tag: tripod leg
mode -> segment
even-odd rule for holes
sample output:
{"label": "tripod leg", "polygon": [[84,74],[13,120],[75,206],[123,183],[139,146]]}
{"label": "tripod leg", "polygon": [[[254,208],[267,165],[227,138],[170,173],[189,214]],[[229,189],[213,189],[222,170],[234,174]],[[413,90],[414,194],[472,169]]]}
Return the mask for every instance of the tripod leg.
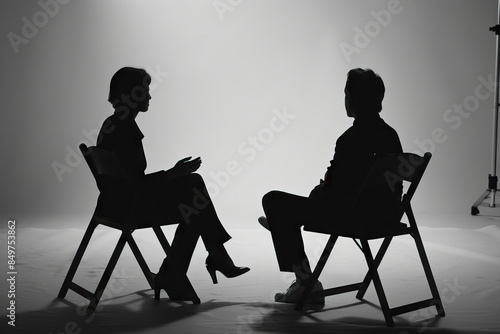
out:
{"label": "tripod leg", "polygon": [[487,189],[478,199],[473,205],[471,209],[471,215],[475,215],[479,214],[479,211],[478,206],[490,195],[491,191],[490,189]]}

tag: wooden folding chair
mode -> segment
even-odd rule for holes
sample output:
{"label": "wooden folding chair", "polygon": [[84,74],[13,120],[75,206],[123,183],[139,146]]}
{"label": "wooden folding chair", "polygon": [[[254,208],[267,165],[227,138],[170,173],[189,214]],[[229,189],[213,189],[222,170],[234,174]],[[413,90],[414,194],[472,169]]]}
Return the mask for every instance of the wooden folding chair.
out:
{"label": "wooden folding chair", "polygon": [[[329,296],[352,291],[357,291],[356,298],[362,300],[371,282],[373,282],[387,326],[394,327],[393,317],[402,314],[423,308],[435,306],[439,316],[445,317],[445,312],[431,269],[410,203],[425,170],[431,157],[431,153],[427,152],[423,157],[412,153],[404,153],[376,158],[373,166],[360,191],[352,208],[343,221],[339,222],[332,222],[331,226],[313,227],[304,226],[304,230],[318,233],[329,234],[330,236],[323,252],[295,309],[303,311],[308,299],[324,296]],[[411,235],[415,241],[418,252],[430,289],[432,297],[406,305],[390,308],[377,270],[393,238],[401,235]],[[364,254],[368,267],[368,271],[362,282],[331,288],[316,292],[311,292],[322,271],[339,236],[352,238]],[[378,230],[369,229],[370,222],[365,222],[366,230],[349,230],[350,219],[356,211],[363,208],[363,203],[358,203],[374,180],[385,180],[385,185],[394,189],[404,181],[410,183],[400,202],[400,214],[392,221],[387,221],[386,227]],[[374,259],[368,240],[384,239]],[[409,222],[409,226],[401,221],[405,214]]]}
{"label": "wooden folding chair", "polygon": [[[95,211],[76,253],[58,295],[58,298],[64,298],[68,290],[72,290],[90,301],[86,312],[94,313],[123,249],[126,243],[128,244],[140,266],[151,288],[154,289],[154,275],[150,270],[135,241],[132,234],[136,229],[152,228],[156,235],[167,257],[168,256],[170,245],[160,226],[145,219],[131,224],[120,219],[105,217],[98,211],[99,204]],[[121,235],[116,245],[109,261],[95,291],[92,292],[73,282],[73,279],[94,231],[99,224],[122,231]],[[102,187],[99,181],[101,177],[124,178],[125,174],[115,157],[112,153],[103,150],[96,147],[88,147],[84,144],[80,144],[80,149],[91,170],[100,190]],[[193,304],[200,304],[200,300],[194,293]],[[167,225],[170,223],[166,223],[162,225]]]}

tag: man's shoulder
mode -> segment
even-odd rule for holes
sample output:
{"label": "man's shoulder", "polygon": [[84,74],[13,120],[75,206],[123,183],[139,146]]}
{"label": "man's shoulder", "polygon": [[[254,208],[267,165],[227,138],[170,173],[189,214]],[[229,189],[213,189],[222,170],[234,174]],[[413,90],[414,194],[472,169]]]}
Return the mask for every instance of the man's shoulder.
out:
{"label": "man's shoulder", "polygon": [[388,142],[387,141],[388,149],[390,146],[389,152],[395,153],[399,153],[403,151],[403,150],[399,136],[398,132],[384,121],[383,130]]}
{"label": "man's shoulder", "polygon": [[382,119],[383,124],[382,125],[382,129],[384,132],[392,137],[397,138],[399,142],[399,135],[397,131],[393,127],[388,124],[383,120]]}
{"label": "man's shoulder", "polygon": [[339,136],[336,143],[337,147],[347,147],[351,148],[355,146],[365,146],[377,143],[385,145],[394,146],[394,145],[401,146],[399,136],[396,130],[388,124],[381,118],[380,118],[375,121],[367,122],[354,122],[353,126],[349,127],[343,134]]}
{"label": "man's shoulder", "polygon": [[382,121],[381,125],[384,130],[388,132],[391,132],[397,135],[397,131],[390,125],[387,123],[382,119],[380,120]]}
{"label": "man's shoulder", "polygon": [[395,131],[393,127],[387,123],[384,119],[380,118],[380,122],[381,126],[389,128]]}

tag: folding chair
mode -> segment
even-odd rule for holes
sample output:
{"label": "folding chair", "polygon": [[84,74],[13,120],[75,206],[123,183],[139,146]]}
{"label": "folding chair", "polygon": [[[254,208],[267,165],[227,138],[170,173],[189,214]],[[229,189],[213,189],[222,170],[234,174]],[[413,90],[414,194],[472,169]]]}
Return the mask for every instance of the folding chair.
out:
{"label": "folding chair", "polygon": [[[402,314],[423,308],[435,306],[439,316],[444,317],[445,313],[443,306],[431,269],[410,203],[425,170],[431,157],[431,153],[427,152],[423,157],[412,153],[405,153],[381,157],[377,157],[369,175],[364,182],[349,213],[341,224],[335,222],[331,226],[315,227],[304,226],[304,230],[318,233],[329,234],[330,236],[323,252],[296,307],[300,311],[304,309],[308,299],[323,296],[329,296],[357,290],[356,298],[362,300],[371,282],[373,282],[387,326],[394,327],[393,317]],[[377,270],[393,238],[401,235],[411,235],[414,239],[432,296],[432,298],[427,299],[394,308],[390,308]],[[398,184],[401,190],[401,184],[406,180],[409,184],[401,199],[399,215],[392,221],[387,221],[384,228],[377,230],[368,228],[362,231],[358,230],[350,230],[347,223],[356,211],[364,208],[360,200],[376,179],[384,180],[384,184],[394,190]],[[312,292],[315,283],[322,272],[336,242],[339,237],[352,238],[364,254],[368,267],[368,271],[362,282],[353,284],[336,287],[316,292]],[[375,239],[384,239],[374,259],[368,241]],[[409,226],[401,222],[404,215],[408,218]],[[370,222],[366,222],[365,226],[370,226]]]}
{"label": "folding chair", "polygon": [[[110,218],[102,215],[99,211],[99,203],[98,203],[87,229],[75,255],[58,295],[58,299],[66,296],[68,289],[72,290],[90,301],[86,312],[93,313],[96,309],[113,271],[120,256],[125,244],[129,245],[145,276],[151,288],[154,288],[154,275],[150,270],[135,241],[132,235],[135,229],[152,228],[156,235],[166,255],[168,256],[170,245],[160,226],[145,219],[131,224],[123,219]],[[115,247],[110,259],[98,284],[94,293],[73,282],[73,279],[94,231],[98,225],[103,225],[112,228],[117,229],[121,231],[121,235]],[[111,152],[105,151],[96,147],[88,147],[82,143],[79,147],[88,164],[101,192],[102,190],[102,177],[120,178],[124,178],[125,174],[115,157]],[[200,304],[200,300],[194,293],[193,304]],[[191,284],[188,279],[188,284]],[[161,225],[168,225],[168,223]]]}

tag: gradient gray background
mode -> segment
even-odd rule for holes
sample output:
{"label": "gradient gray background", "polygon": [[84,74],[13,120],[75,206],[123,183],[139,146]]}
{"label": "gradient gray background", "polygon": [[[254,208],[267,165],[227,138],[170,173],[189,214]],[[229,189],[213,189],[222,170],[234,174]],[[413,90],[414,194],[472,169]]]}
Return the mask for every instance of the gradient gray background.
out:
{"label": "gradient gray background", "polygon": [[[77,152],[79,143],[89,141],[85,133],[94,138],[102,122],[112,111],[107,99],[109,81],[113,73],[122,66],[136,66],[157,71],[149,112],[139,115],[138,123],[145,135],[144,143],[148,160],[148,171],[170,168],[177,160],[189,155],[202,157],[203,163],[199,171],[208,183],[223,222],[230,227],[255,226],[257,216],[262,214],[261,199],[268,190],[277,189],[307,195],[324,173],[332,156],[336,138],[353,123],[345,114],[343,90],[347,71],[355,67],[370,67],[382,76],[387,87],[381,116],[397,130],[406,151],[422,152],[417,142],[429,141],[434,131],[442,131],[440,143],[427,147],[435,154],[415,200],[416,212],[469,215],[471,205],[486,188],[491,159],[493,96],[478,80],[493,75],[495,59],[495,35],[487,29],[497,23],[497,2],[492,0],[401,0],[390,22],[378,23],[371,12],[385,10],[394,1],[256,0],[229,1],[234,5],[220,17],[212,0],[112,0],[74,0],[59,6],[58,10],[16,54],[7,36],[11,32],[21,35],[25,17],[31,22],[42,9],[36,1],[2,1],[0,14],[1,50],[1,150],[2,154],[0,211],[2,220],[15,217],[21,225],[48,227],[61,222],[70,228],[87,226],[98,192],[85,162],[72,159],[72,172],[63,174],[60,182],[52,166],[54,162],[67,165],[68,148]],[[249,137],[267,134],[275,109],[296,116],[260,150],[251,155]],[[369,41],[347,60],[340,45],[355,45],[358,30],[376,27]],[[445,120],[447,110],[465,102],[480,101],[469,116]],[[222,185],[216,185],[213,175],[221,175],[231,160],[239,164],[238,172]]]}

